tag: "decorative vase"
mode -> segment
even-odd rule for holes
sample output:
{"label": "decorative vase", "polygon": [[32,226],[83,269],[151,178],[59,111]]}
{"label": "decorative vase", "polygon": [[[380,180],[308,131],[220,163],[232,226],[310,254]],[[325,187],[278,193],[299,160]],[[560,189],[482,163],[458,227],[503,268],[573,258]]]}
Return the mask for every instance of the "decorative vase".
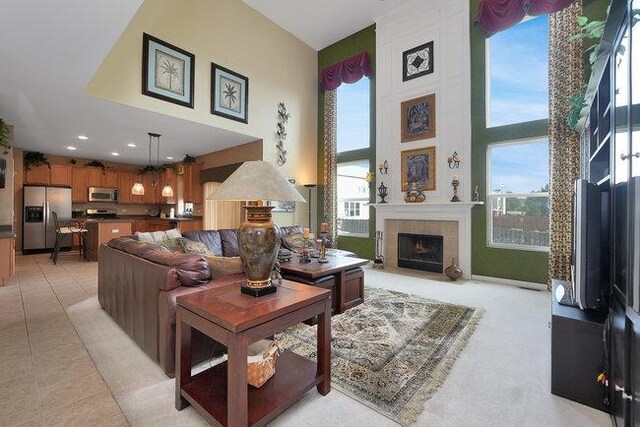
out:
{"label": "decorative vase", "polygon": [[455,258],[452,258],[451,264],[446,268],[445,267],[444,273],[451,281],[455,281],[463,275],[463,271],[455,264]]}

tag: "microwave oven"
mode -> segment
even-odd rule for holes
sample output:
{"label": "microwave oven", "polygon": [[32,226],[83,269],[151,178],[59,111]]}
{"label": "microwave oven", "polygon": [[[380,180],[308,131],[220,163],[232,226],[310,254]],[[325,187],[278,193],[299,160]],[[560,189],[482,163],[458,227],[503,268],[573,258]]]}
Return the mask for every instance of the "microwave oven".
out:
{"label": "microwave oven", "polygon": [[89,187],[88,192],[88,202],[109,202],[118,203],[118,190],[111,188]]}

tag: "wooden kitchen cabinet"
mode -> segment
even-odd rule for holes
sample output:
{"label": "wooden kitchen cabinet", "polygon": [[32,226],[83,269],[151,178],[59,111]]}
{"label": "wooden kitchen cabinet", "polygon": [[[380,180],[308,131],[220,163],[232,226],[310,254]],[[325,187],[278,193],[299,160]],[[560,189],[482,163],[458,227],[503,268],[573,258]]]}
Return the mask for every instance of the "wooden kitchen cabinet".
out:
{"label": "wooden kitchen cabinet", "polygon": [[195,220],[185,221],[179,221],[178,223],[178,227],[181,233],[183,233],[189,231],[198,231],[203,229],[203,224],[202,220],[198,219],[193,219]]}
{"label": "wooden kitchen cabinet", "polygon": [[202,163],[192,163],[184,167],[183,179],[184,197],[184,202],[196,203],[201,204],[203,201],[203,187],[200,183],[200,172],[202,169]]}
{"label": "wooden kitchen cabinet", "polygon": [[102,168],[96,167],[88,167],[88,187],[104,187],[105,177],[105,172]]}
{"label": "wooden kitchen cabinet", "polygon": [[168,230],[169,228],[169,222],[165,219],[151,219],[147,220],[147,232],[161,231]]}
{"label": "wooden kitchen cabinet", "polygon": [[10,256],[0,257],[0,286],[6,286],[6,280],[12,277],[15,273],[15,238],[2,238],[0,241],[0,253],[9,255]]}
{"label": "wooden kitchen cabinet", "polygon": [[49,165],[44,164],[37,166],[33,166],[29,169],[25,169],[25,184],[48,185],[50,184],[51,173]]}
{"label": "wooden kitchen cabinet", "polygon": [[72,185],[72,164],[52,164],[50,171],[50,185],[68,186]]}
{"label": "wooden kitchen cabinet", "polygon": [[117,171],[117,183],[119,204],[132,204],[132,199],[131,191],[134,183],[133,180],[133,173],[128,171]]}
{"label": "wooden kitchen cabinet", "polygon": [[105,188],[118,188],[118,172],[114,170],[109,170],[104,172],[104,180],[103,178]]}
{"label": "wooden kitchen cabinet", "polygon": [[72,169],[72,201],[75,203],[86,203],[88,200],[88,168],[75,166]]}
{"label": "wooden kitchen cabinet", "polygon": [[98,249],[101,244],[106,243],[112,239],[118,237],[126,236],[132,234],[131,230],[132,226],[131,222],[115,221],[117,222],[103,221],[98,222],[87,222],[86,227],[88,230],[88,258],[93,261],[98,261]]}
{"label": "wooden kitchen cabinet", "polygon": [[156,199],[157,192],[153,185],[153,173],[148,173],[142,174],[142,182],[146,193],[142,197],[142,204],[147,204],[151,205],[153,204],[157,204],[157,197]]}
{"label": "wooden kitchen cabinet", "polygon": [[141,219],[139,220],[134,220],[132,223],[132,233],[139,232],[147,232],[148,230],[148,225],[147,227],[148,221],[145,219]]}

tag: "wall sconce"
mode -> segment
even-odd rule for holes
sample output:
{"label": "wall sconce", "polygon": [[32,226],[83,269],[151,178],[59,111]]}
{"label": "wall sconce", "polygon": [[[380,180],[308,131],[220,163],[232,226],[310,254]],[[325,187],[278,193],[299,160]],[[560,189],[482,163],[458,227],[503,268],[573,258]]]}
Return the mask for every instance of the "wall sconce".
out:
{"label": "wall sconce", "polygon": [[460,167],[461,158],[455,150],[451,157],[448,157],[447,161],[450,169],[456,168],[456,169]]}
{"label": "wall sconce", "polygon": [[379,167],[378,167],[380,174],[385,175],[389,174],[388,173],[389,165],[387,160],[384,160],[384,162],[379,164]]}

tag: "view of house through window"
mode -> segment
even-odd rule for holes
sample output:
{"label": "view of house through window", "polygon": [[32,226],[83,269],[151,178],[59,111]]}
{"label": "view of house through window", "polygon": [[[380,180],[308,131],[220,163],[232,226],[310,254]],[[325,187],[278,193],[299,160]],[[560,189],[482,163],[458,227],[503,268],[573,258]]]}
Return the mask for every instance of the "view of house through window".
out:
{"label": "view of house through window", "polygon": [[369,237],[369,184],[366,180],[366,176],[369,170],[369,160],[359,160],[353,162],[339,163],[337,167],[337,189],[338,211],[338,235],[364,236]]}
{"label": "view of house through window", "polygon": [[549,245],[549,177],[548,166],[549,152],[547,139],[490,144],[488,148],[488,180],[490,184],[489,203],[489,244],[493,246],[523,246],[529,249],[546,249]]}
{"label": "view of house through window", "polygon": [[487,41],[487,127],[493,127],[519,123],[548,118],[548,15],[528,19],[509,29],[491,36]]}

